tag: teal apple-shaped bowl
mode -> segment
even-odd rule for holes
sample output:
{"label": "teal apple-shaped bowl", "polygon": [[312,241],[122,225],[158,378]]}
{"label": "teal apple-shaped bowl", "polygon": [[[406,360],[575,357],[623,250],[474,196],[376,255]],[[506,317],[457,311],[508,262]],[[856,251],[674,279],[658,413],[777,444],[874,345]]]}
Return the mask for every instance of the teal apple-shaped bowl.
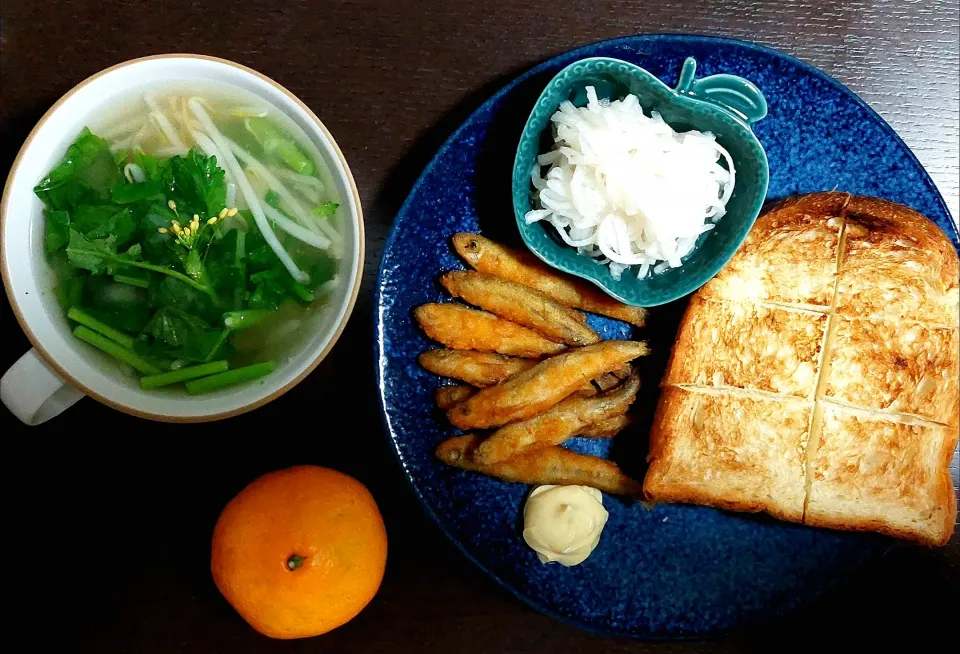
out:
{"label": "teal apple-shaped bowl", "polygon": [[[615,298],[630,305],[647,307],[661,305],[692,293],[717,274],[738,249],[757,217],[765,200],[769,177],[767,154],[749,126],[766,116],[767,106],[762,93],[752,82],[733,75],[719,74],[695,80],[696,62],[692,57],[685,60],[677,87],[671,89],[649,72],[633,64],[613,58],[598,57],[581,60],[566,67],[553,78],[539,97],[523,130],[515,160],[512,179],[512,194],[515,216],[522,239],[535,255],[554,268],[591,281]],[[527,223],[524,217],[534,207],[531,174],[538,155],[549,150],[553,143],[550,119],[562,102],[569,100],[576,106],[586,106],[586,86],[594,86],[600,98],[621,99],[628,94],[635,95],[646,113],[658,111],[668,125],[678,132],[693,130],[714,133],[718,143],[728,151],[736,169],[736,180],[733,194],[726,207],[727,213],[716,222],[715,228],[701,235],[694,250],[681,261],[683,265],[638,279],[635,266],[623,272],[620,279],[614,279],[607,266],[579,253],[562,241],[553,225],[543,222]]]}

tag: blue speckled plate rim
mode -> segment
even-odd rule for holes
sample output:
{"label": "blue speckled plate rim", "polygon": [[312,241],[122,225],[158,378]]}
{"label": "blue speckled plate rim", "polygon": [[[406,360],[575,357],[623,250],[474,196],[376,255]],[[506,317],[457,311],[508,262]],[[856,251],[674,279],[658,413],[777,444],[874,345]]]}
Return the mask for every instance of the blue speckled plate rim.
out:
{"label": "blue speckled plate rim", "polygon": [[[942,196],[921,162],[891,126],[859,96],[833,77],[802,60],[769,47],[726,37],[667,33],[649,33],[593,42],[554,56],[524,71],[478,106],[443,143],[415,182],[402,206],[397,213],[398,217],[405,214],[424,181],[438,160],[451,146],[465,128],[487,105],[508,93],[525,80],[554,65],[560,60],[576,57],[599,46],[612,46],[631,43],[639,39],[665,39],[686,42],[692,41],[729,44],[745,47],[786,60],[828,83],[853,99],[882,129],[887,135],[899,143],[923,172],[923,178],[928,188],[936,196],[946,216],[952,216]],[[381,419],[391,444],[391,448],[404,473],[404,477],[427,515],[463,555],[489,577],[515,597],[538,612],[560,622],[600,636],[614,636],[648,640],[683,640],[698,639],[731,631],[728,628],[680,635],[640,636],[630,633],[599,630],[581,621],[558,614],[517,590],[477,560],[449,530],[422,493],[407,468],[385,407],[383,376],[382,290],[383,264],[386,254],[392,247],[398,231],[396,217],[384,246],[377,275],[372,318],[375,350],[374,364],[376,381],[380,402]],[[950,225],[953,230],[952,241],[960,240],[956,224],[951,221]]]}

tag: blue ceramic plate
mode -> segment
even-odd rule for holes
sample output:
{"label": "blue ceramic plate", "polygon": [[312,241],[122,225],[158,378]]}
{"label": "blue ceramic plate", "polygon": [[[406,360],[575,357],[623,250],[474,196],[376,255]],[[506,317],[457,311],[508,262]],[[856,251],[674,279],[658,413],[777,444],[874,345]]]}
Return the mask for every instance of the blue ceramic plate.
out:
{"label": "blue ceramic plate", "polygon": [[[449,139],[423,173],[397,217],[382,259],[377,298],[377,374],[387,430],[411,485],[443,532],[488,574],[535,609],[587,629],[612,635],[647,638],[687,637],[726,629],[784,612],[812,598],[890,545],[880,536],[839,533],[777,522],[771,519],[690,506],[661,505],[652,510],[604,497],[611,514],[597,551],[582,566],[571,568],[541,564],[521,539],[518,516],[528,488],[444,467],[432,457],[437,444],[455,432],[433,407],[433,391],[443,381],[419,368],[415,357],[431,345],[410,319],[413,307],[443,298],[435,280],[443,270],[463,267],[448,243],[453,232],[479,230],[492,238],[520,245],[511,204],[511,174],[516,145],[532,104],[547,83],[561,68],[583,57],[608,56],[635,62],[672,86],[687,55],[697,58],[703,74],[732,73],[756,82],[769,102],[769,116],[756,125],[756,134],[767,151],[770,168],[769,198],[833,189],[886,198],[912,206],[937,222],[957,245],[957,234],[941,197],[915,157],[882,119],[847,89],[818,70],[773,50],[730,40],[701,37],[652,35],[626,38],[580,48],[546,62],[521,75],[482,105]],[[676,302],[653,310],[649,328],[636,331],[612,320],[590,320],[605,338],[647,337],[656,351],[643,372],[648,393],[639,406],[641,425],[611,442],[576,440],[571,447],[617,460],[626,469],[642,476],[647,430],[656,398],[656,390],[683,306]]]}

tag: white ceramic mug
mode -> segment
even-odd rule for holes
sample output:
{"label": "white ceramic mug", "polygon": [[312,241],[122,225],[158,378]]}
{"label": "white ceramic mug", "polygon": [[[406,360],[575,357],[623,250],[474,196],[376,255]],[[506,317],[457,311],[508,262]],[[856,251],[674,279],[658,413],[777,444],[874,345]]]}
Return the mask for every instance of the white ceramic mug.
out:
{"label": "white ceramic mug", "polygon": [[[282,86],[253,70],[225,60],[197,55],[176,54],[147,57],[119,64],[85,80],[60,99],[37,124],[22,147],[8,177],[0,207],[0,268],[11,305],[33,347],[5,373],[0,384],[0,399],[24,423],[34,425],[54,417],[86,395],[122,411],[142,417],[173,422],[206,421],[232,416],[265,404],[296,385],[318,364],[337,340],[353,308],[359,288],[364,239],[360,201],[352,175],[334,139],[311,110]],[[278,363],[275,371],[263,379],[204,395],[192,396],[177,390],[143,391],[135,378],[103,354],[74,337],[53,292],[54,276],[45,260],[43,206],[32,189],[60,159],[83,127],[117,101],[142,90],[162,89],[165,84],[206,83],[233,85],[259,96],[280,109],[301,128],[331,170],[340,198],[340,211],[346,227],[337,283],[324,310],[317,313],[301,346]]]}

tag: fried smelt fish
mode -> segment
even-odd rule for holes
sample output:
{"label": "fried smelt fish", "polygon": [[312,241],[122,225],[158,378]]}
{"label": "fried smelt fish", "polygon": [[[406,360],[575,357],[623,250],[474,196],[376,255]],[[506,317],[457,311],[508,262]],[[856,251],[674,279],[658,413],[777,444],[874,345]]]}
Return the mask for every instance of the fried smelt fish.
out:
{"label": "fried smelt fish", "polygon": [[[423,352],[418,358],[421,365],[428,371],[441,376],[457,379],[475,387],[482,388],[498,384],[536,365],[537,360],[510,357],[494,353],[467,350],[436,349]],[[622,379],[616,375],[623,373],[623,369],[602,375],[593,382],[602,390],[607,390],[620,384]],[[448,409],[466,398],[465,392],[460,391],[454,396],[452,391],[443,391],[444,403],[450,402],[446,407],[441,404],[438,390],[437,405],[443,409]],[[587,396],[597,394],[597,388],[588,382],[577,391]],[[623,378],[629,376],[631,366],[625,366],[626,374]]]}
{"label": "fried smelt fish", "polygon": [[629,364],[626,364],[609,373],[621,380],[621,381],[626,379],[633,374],[633,366]]}
{"label": "fried smelt fish", "polygon": [[630,377],[633,371],[632,365],[627,364],[613,371],[600,376],[592,381],[601,391],[605,392],[621,384],[622,381]]}
{"label": "fried smelt fish", "polygon": [[527,358],[541,358],[564,351],[566,346],[549,340],[532,330],[489,313],[450,303],[429,303],[416,308],[413,313],[421,327],[429,337],[453,349],[486,351]]}
{"label": "fried smelt fish", "polygon": [[576,435],[589,438],[612,438],[618,434],[635,421],[633,417],[628,415],[620,415],[585,427]]}
{"label": "fried smelt fish", "polygon": [[451,385],[439,387],[435,393],[435,398],[437,406],[442,410],[447,410],[455,406],[477,392],[476,388],[466,385]]}
{"label": "fried smelt fish", "polygon": [[648,354],[649,350],[645,342],[623,341],[604,341],[598,344],[572,350],[546,360],[498,385],[484,389],[448,411],[447,415],[451,423],[460,429],[489,428],[528,418],[544,411],[580,389],[591,379],[615,369],[636,358]]}
{"label": "fried smelt fish", "polygon": [[531,418],[511,423],[497,430],[478,446],[474,455],[474,461],[484,464],[494,464],[531,450],[561,444],[588,426],[623,414],[633,402],[640,387],[640,376],[634,375],[619,387],[609,392],[589,398],[571,396],[546,411]]}
{"label": "fried smelt fish", "polygon": [[494,353],[465,350],[435,349],[423,352],[418,358],[419,363],[428,371],[444,377],[455,378],[477,387],[485,387],[498,384],[536,365],[536,360],[515,358]]}
{"label": "fried smelt fish", "polygon": [[549,296],[561,304],[624,321],[637,326],[644,326],[647,310],[637,307],[631,307],[618,302],[587,283],[562,276],[534,258],[532,255],[507,248],[476,234],[459,233],[452,237],[455,249],[475,270],[509,280],[537,290]]}
{"label": "fried smelt fish", "polygon": [[561,446],[555,446],[537,449],[500,463],[489,465],[476,463],[471,457],[483,437],[470,434],[449,439],[440,444],[435,455],[446,464],[466,470],[478,472],[506,481],[529,484],[582,485],[595,488],[608,493],[638,497],[642,496],[642,485],[627,476],[613,463],[607,460],[574,452]]}
{"label": "fried smelt fish", "polygon": [[574,346],[590,345],[600,341],[599,335],[584,323],[581,314],[541,292],[518,283],[483,273],[457,270],[446,273],[439,281],[453,297],[460,298],[467,303],[534,330],[551,340]]}
{"label": "fried smelt fish", "polygon": [[615,373],[607,373],[600,376],[593,381],[602,392],[605,392],[621,384],[622,380]]}

